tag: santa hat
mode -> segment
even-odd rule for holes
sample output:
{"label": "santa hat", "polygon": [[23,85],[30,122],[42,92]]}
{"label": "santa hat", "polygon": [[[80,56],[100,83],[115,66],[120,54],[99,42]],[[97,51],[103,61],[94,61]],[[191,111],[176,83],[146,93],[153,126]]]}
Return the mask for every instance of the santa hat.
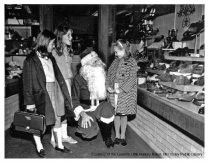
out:
{"label": "santa hat", "polygon": [[88,50],[82,52],[81,55],[81,62],[82,66],[86,64],[92,60],[93,58],[98,57],[97,53],[93,51],[90,51],[90,49],[86,49]]}

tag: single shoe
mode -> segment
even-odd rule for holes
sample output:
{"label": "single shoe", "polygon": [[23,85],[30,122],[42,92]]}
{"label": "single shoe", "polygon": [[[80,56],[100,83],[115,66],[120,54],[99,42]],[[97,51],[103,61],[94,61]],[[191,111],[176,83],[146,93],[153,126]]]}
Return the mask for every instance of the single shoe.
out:
{"label": "single shoe", "polygon": [[193,65],[189,64],[191,65],[186,65],[188,66],[184,67],[181,66],[179,70],[180,73],[192,73],[193,71]]}
{"label": "single shoe", "polygon": [[107,138],[105,141],[105,146],[106,144],[107,148],[114,147],[114,143],[111,138]]}
{"label": "single shoe", "polygon": [[205,94],[202,90],[201,92],[198,92],[195,97],[196,100],[200,101],[204,101],[205,97]]}
{"label": "single shoe", "polygon": [[160,65],[159,64],[156,68],[159,70],[165,70],[166,69],[166,65],[164,64]]}
{"label": "single shoe", "polygon": [[194,85],[203,86],[204,86],[204,76],[200,77],[197,81],[195,81]]}
{"label": "single shoe", "polygon": [[157,77],[160,79],[160,81],[165,82],[172,82],[173,81],[170,74],[166,72],[167,73],[164,73]]}
{"label": "single shoe", "polygon": [[44,149],[42,149],[38,152],[39,151],[36,151],[39,157],[44,158],[46,158],[46,154]]}
{"label": "single shoe", "polygon": [[183,94],[182,92],[178,91],[176,93],[172,94],[168,94],[166,97],[169,99],[176,99],[180,98]]}
{"label": "single shoe", "polygon": [[166,91],[161,88],[158,89],[153,91],[154,94],[166,94]]}
{"label": "single shoe", "polygon": [[121,139],[117,138],[115,138],[114,143],[114,144],[119,145],[121,141]]}
{"label": "single shoe", "polygon": [[167,96],[167,92],[162,92],[164,93],[158,93],[157,95],[160,97],[166,97]]}
{"label": "single shoe", "polygon": [[200,114],[204,114],[204,108],[206,107],[201,107],[198,112]]}
{"label": "single shoe", "polygon": [[167,86],[167,89],[165,91],[170,94],[173,94],[177,92],[177,90],[172,88],[168,88]]}
{"label": "single shoe", "polygon": [[125,139],[121,139],[121,144],[122,146],[126,146],[127,144],[127,143]]}
{"label": "single shoe", "polygon": [[200,101],[196,99],[193,100],[193,104],[195,104],[196,106],[200,106],[206,103],[203,102],[205,101]]}
{"label": "single shoe", "polygon": [[174,82],[178,85],[188,85],[190,82],[188,78],[186,76],[180,75],[181,76],[176,76],[176,78]]}
{"label": "single shoe", "polygon": [[183,94],[180,98],[179,96],[178,100],[187,102],[191,102],[194,98],[196,95],[196,93],[194,92],[190,92],[192,93]]}
{"label": "single shoe", "polygon": [[159,86],[158,88],[157,83],[153,82],[148,82],[147,85],[147,90],[151,92],[158,91],[160,91]]}
{"label": "single shoe", "polygon": [[59,151],[63,153],[71,153],[73,152],[69,149],[65,147],[62,149],[56,146],[55,149],[55,150]]}
{"label": "single shoe", "polygon": [[68,138],[62,138],[62,142],[66,142],[70,144],[74,144],[79,143],[77,141],[70,136],[66,137]]}
{"label": "single shoe", "polygon": [[204,66],[202,65],[199,65],[195,66],[193,70],[193,74],[202,74],[204,71]]}

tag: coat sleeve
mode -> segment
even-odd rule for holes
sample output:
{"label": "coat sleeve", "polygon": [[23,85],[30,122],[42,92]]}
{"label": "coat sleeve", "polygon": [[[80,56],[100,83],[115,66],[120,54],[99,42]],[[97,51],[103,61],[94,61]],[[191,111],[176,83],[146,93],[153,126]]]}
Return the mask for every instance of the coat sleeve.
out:
{"label": "coat sleeve", "polygon": [[[106,87],[107,88],[111,86],[111,73],[113,69],[113,67],[116,61],[114,60],[110,66],[107,73],[106,78],[106,83],[105,81]],[[110,87],[113,88],[115,87]]]}
{"label": "coat sleeve", "polygon": [[80,87],[78,79],[80,79],[76,76],[73,80],[71,91],[72,99],[72,103],[74,111],[75,117],[76,122],[78,119],[79,121],[80,115],[80,113],[84,110],[80,103]]}
{"label": "coat sleeve", "polygon": [[107,89],[110,85],[110,70],[108,70],[106,77],[106,82],[105,83]]}
{"label": "coat sleeve", "polygon": [[132,59],[131,63],[130,64],[131,68],[130,69],[130,73],[128,79],[124,81],[120,87],[123,91],[128,92],[129,92],[132,87],[136,84],[137,84],[137,69],[138,71],[137,62],[136,63],[135,59]]}
{"label": "coat sleeve", "polygon": [[33,93],[32,90],[32,73],[30,63],[27,59],[24,60],[23,69],[23,89],[24,101],[24,105],[31,105],[35,104],[34,99]]}

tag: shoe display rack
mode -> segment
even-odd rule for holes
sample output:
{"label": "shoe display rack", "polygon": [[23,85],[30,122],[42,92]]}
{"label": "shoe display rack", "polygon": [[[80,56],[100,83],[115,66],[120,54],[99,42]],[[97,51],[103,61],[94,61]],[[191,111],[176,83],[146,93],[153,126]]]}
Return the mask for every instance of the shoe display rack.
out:
{"label": "shoe display rack", "polygon": [[174,82],[159,82],[161,85],[171,88],[181,91],[186,92],[199,92],[203,90],[204,86],[190,85],[178,85]]}
{"label": "shoe display rack", "polygon": [[[197,53],[198,37],[200,37],[201,34],[204,33],[204,29],[203,29],[198,33],[192,35],[192,36],[195,42],[194,43],[194,53],[188,53],[191,55],[187,57],[184,57],[170,56],[169,53],[176,50],[174,49],[162,49],[164,52],[164,59],[167,60],[187,61],[191,61],[194,62],[192,61],[200,62],[204,62],[204,57],[198,57],[201,55]],[[200,44],[199,44],[200,46],[202,45]],[[187,41],[182,41],[185,42]]]}
{"label": "shoe display rack", "polygon": [[139,88],[138,86],[138,105],[139,105],[147,110],[162,120],[172,125],[179,130],[184,132],[192,138],[196,138],[198,140],[204,141],[204,116],[198,113],[199,107],[200,106],[197,106],[191,102],[181,102],[177,100],[169,100],[169,99],[165,97],[161,97],[158,95],[153,93],[146,90],[146,88]]}
{"label": "shoe display rack", "polygon": [[166,51],[164,53],[164,58],[165,60],[169,60],[184,61],[199,62],[204,62],[205,58],[204,60],[204,57],[189,57],[191,56],[187,57],[184,57],[170,56],[169,55],[170,50]]}
{"label": "shoe display rack", "polygon": [[146,69],[146,73],[147,72],[160,75],[164,73],[164,70],[156,70],[150,69]]}

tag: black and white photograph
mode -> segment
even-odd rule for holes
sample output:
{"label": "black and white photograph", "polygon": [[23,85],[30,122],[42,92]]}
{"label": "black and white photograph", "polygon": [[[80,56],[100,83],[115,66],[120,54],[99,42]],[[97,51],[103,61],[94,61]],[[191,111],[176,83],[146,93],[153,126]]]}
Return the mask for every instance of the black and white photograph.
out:
{"label": "black and white photograph", "polygon": [[98,2],[92,3],[59,3],[44,4],[40,2],[36,4],[5,2],[1,6],[3,10],[2,37],[2,77],[3,108],[2,119],[3,159],[113,159],[188,159],[205,160],[208,153],[205,149],[206,145],[206,125],[205,90],[205,76],[207,69],[205,63],[206,21],[207,5],[204,1],[176,3],[150,3],[146,1],[119,3],[110,2],[106,4]]}

